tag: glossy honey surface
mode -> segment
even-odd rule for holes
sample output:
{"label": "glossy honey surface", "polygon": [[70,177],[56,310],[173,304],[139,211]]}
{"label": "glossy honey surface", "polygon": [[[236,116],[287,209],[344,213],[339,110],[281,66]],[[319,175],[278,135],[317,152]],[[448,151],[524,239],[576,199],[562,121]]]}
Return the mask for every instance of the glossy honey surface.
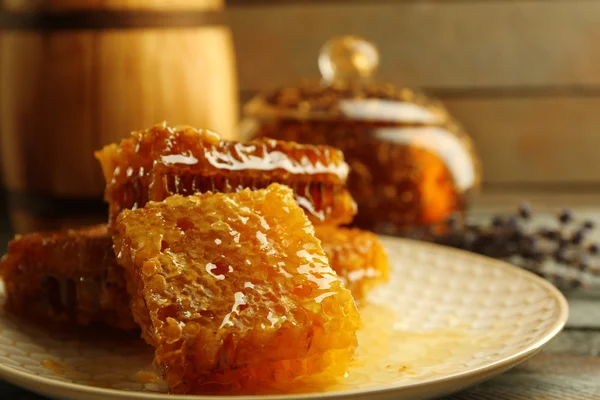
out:
{"label": "glossy honey surface", "polygon": [[246,188],[261,189],[273,182],[283,183],[294,189],[296,199],[314,223],[349,223],[355,214],[356,206],[345,186],[348,171],[348,167],[341,152],[329,146],[302,145],[267,139],[261,139],[247,143],[221,140],[217,134],[209,131],[187,127],[172,127],[163,124],[144,130],[135,132],[119,144],[107,146],[96,154],[103,168],[106,184],[105,199],[110,205],[111,222],[124,209],[143,207],[149,201],[161,201],[173,194],[187,195],[205,192],[235,192]]}
{"label": "glossy honey surface", "polygon": [[294,200],[292,189],[274,183],[266,189],[229,194],[211,193],[195,196],[173,196],[162,202],[151,202],[146,207],[122,212],[116,223],[115,250],[119,263],[125,268],[134,318],[142,329],[142,337],[156,349],[155,362],[162,367],[170,390],[177,393],[236,390],[246,394],[265,389],[291,390],[313,381],[326,382],[343,375],[356,349],[356,331],[360,325],[360,318],[349,290],[337,279],[306,215]]}

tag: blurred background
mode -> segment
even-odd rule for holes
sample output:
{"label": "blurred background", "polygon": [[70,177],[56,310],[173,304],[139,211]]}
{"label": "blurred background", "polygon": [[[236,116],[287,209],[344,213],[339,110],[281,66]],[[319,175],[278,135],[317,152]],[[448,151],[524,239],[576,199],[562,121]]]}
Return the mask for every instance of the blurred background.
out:
{"label": "blurred background", "polygon": [[102,200],[103,181],[92,152],[137,130],[161,121],[209,128],[235,139],[243,105],[258,93],[320,77],[317,60],[322,45],[333,36],[357,34],[377,45],[380,57],[376,79],[403,87],[419,88],[440,100],[471,136],[483,164],[482,193],[474,202],[484,207],[512,206],[520,199],[543,199],[556,204],[594,203],[600,186],[600,162],[596,152],[600,145],[600,52],[600,2],[583,0],[449,1],[363,0],[336,1],[202,0],[96,0],[84,2],[69,0],[4,0],[0,2],[0,130],[4,190],[2,203],[18,232],[94,222],[106,210]]}
{"label": "blurred background", "polygon": [[[597,398],[600,345],[600,115],[600,0],[0,0],[0,255],[13,234],[106,222],[107,205],[103,202],[104,179],[92,152],[161,121],[212,129],[228,139],[267,135],[313,143],[328,143],[342,148],[353,170],[348,184],[360,207],[356,225],[382,233],[405,234],[407,226],[428,240],[508,260],[552,281],[568,294],[570,317],[565,333],[544,353],[511,375],[489,382],[489,391],[477,388],[460,399],[496,398],[503,392],[510,398]],[[448,223],[455,212],[468,218]],[[420,97],[412,89],[423,91],[428,97]]]}

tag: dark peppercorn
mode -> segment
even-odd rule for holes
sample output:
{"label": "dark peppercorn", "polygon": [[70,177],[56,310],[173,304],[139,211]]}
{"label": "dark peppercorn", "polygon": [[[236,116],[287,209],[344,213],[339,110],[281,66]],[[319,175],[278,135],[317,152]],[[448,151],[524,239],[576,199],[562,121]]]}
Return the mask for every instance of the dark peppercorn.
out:
{"label": "dark peppercorn", "polygon": [[564,249],[559,248],[554,254],[554,258],[557,262],[562,263],[566,261],[566,254],[564,250]]}
{"label": "dark peppercorn", "polygon": [[560,249],[564,249],[570,244],[570,240],[562,236],[560,236],[557,241],[558,245],[558,246]]}
{"label": "dark peppercorn", "polygon": [[517,216],[515,215],[508,217],[507,225],[512,229],[518,229],[519,227],[519,220]]}
{"label": "dark peppercorn", "polygon": [[588,220],[584,222],[583,227],[585,229],[590,230],[594,228],[595,226],[595,222],[591,220]]}
{"label": "dark peppercorn", "polygon": [[576,289],[582,286],[583,286],[583,282],[579,280],[572,278],[566,282],[570,289]]}
{"label": "dark peppercorn", "polygon": [[583,240],[585,236],[585,231],[581,230],[577,230],[572,236],[571,239],[571,243],[576,244],[576,245],[581,243]]}
{"label": "dark peppercorn", "polygon": [[534,261],[538,263],[539,263],[543,262],[545,258],[545,254],[541,252],[537,251],[536,251],[532,253],[531,258]]}
{"label": "dark peppercorn", "polygon": [[550,240],[554,240],[559,236],[558,233],[558,232],[545,228],[541,228],[540,231],[540,236]]}
{"label": "dark peppercorn", "polygon": [[499,227],[503,225],[504,225],[504,219],[500,216],[494,216],[492,219],[492,226],[495,227]]}
{"label": "dark peppercorn", "polygon": [[522,203],[520,206],[518,211],[521,218],[526,219],[526,220],[530,218],[532,213],[530,204],[528,203]]}
{"label": "dark peppercorn", "polygon": [[525,203],[518,208],[517,213],[506,215],[494,215],[489,222],[474,224],[465,222],[463,218],[451,219],[446,222],[452,229],[439,229],[433,227],[423,230],[419,238],[445,245],[460,248],[511,262],[539,275],[547,278],[562,287],[574,288],[583,285],[586,281],[583,277],[591,275],[600,277],[600,263],[591,256],[600,255],[600,244],[586,244],[586,238],[596,224],[590,220],[585,221],[574,228],[569,224],[575,220],[572,210],[566,209],[559,213],[556,224],[535,228],[528,223],[533,213],[529,204]]}
{"label": "dark peppercorn", "polygon": [[562,224],[566,224],[570,223],[573,219],[572,211],[569,209],[564,209],[559,215],[559,220]]}
{"label": "dark peppercorn", "polygon": [[588,256],[584,254],[584,255],[581,256],[579,261],[579,265],[578,265],[580,270],[584,271],[590,268],[590,261]]}

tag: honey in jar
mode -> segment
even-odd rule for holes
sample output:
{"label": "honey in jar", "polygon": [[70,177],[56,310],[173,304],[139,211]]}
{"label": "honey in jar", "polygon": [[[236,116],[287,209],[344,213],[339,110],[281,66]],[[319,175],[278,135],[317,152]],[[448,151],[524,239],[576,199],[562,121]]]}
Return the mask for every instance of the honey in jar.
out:
{"label": "honey in jar", "polygon": [[480,164],[471,139],[440,102],[414,90],[376,81],[373,77],[379,62],[379,53],[372,43],[354,35],[331,39],[323,47],[319,56],[319,63],[322,79],[257,95],[244,107],[245,118],[240,126],[242,139],[266,137],[312,144],[327,144],[342,150],[351,169],[348,186],[358,205],[358,212],[353,225],[381,233],[410,236],[424,228],[436,226],[455,213],[463,213],[480,180]]}

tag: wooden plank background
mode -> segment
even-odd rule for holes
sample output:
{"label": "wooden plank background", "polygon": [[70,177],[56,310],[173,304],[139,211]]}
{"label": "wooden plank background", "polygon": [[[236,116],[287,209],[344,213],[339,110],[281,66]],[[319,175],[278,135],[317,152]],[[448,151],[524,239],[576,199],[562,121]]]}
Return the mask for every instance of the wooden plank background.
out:
{"label": "wooden plank background", "polygon": [[600,29],[600,1],[580,0],[437,0],[339,1],[252,1],[234,0],[228,2],[228,12],[236,48],[241,100],[246,101],[259,91],[318,77],[317,58],[320,46],[330,37],[349,33],[361,35],[375,42],[380,48],[381,64],[378,76],[381,80],[424,89],[442,100],[470,131],[482,156],[486,185],[576,185],[600,189]]}

